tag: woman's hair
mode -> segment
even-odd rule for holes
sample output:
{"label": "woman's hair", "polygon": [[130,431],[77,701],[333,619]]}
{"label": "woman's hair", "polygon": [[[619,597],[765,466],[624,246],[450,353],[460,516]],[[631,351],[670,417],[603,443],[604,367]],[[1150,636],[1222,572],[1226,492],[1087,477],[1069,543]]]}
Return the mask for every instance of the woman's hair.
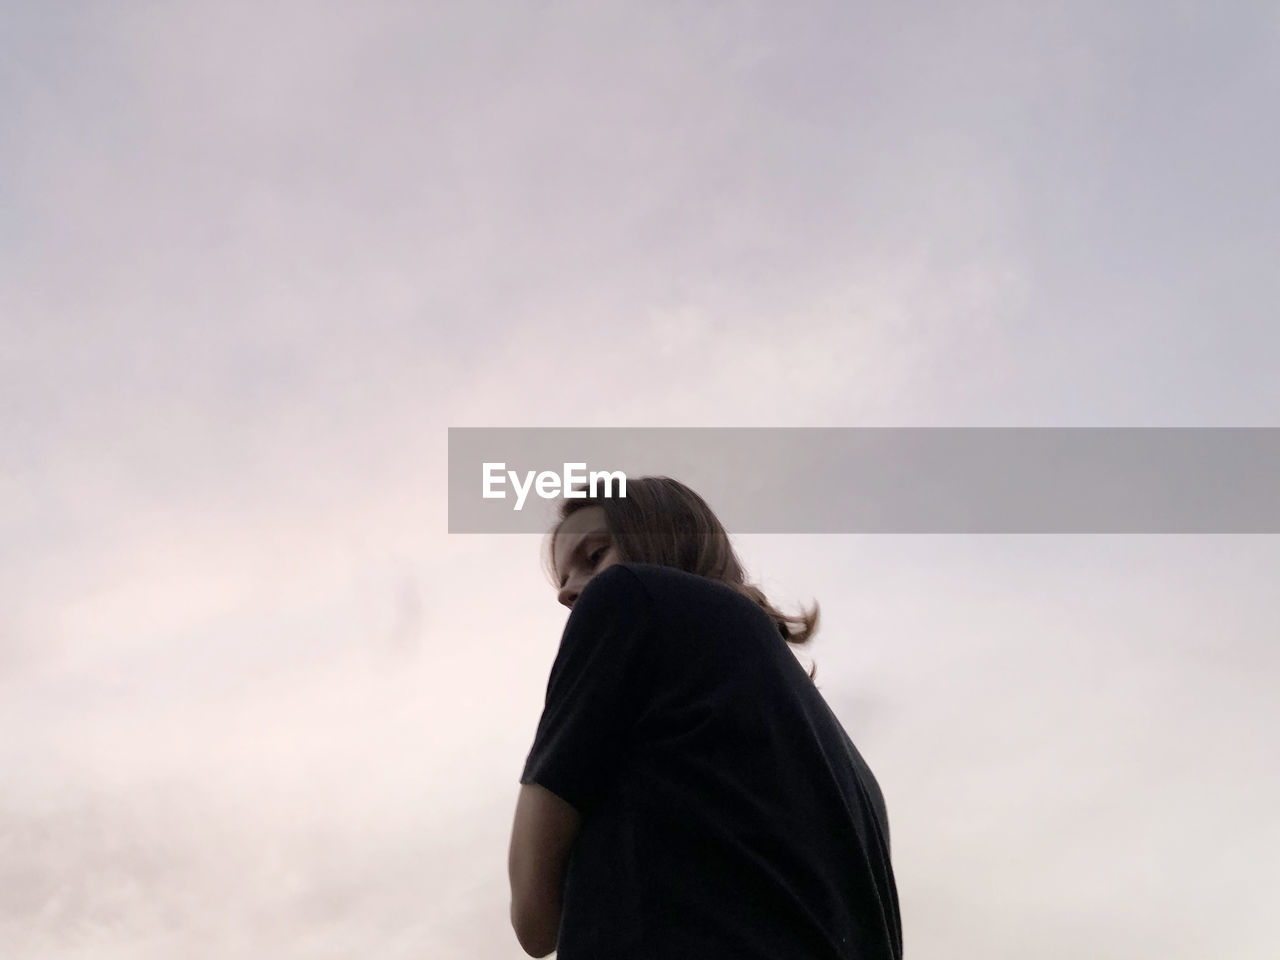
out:
{"label": "woman's hair", "polygon": [[[554,540],[563,521],[579,510],[599,506],[602,510],[620,562],[649,563],[672,567],[725,584],[759,604],[770,615],[786,642],[797,645],[808,642],[816,632],[819,619],[819,604],[792,616],[777,610],[759,587],[750,584],[731,544],[728,533],[706,502],[694,490],[666,476],[626,477],[626,496],[588,495],[584,484],[574,489],[585,495],[561,499],[558,521],[546,544],[546,565],[555,583]],[[816,677],[816,665],[809,675]]]}

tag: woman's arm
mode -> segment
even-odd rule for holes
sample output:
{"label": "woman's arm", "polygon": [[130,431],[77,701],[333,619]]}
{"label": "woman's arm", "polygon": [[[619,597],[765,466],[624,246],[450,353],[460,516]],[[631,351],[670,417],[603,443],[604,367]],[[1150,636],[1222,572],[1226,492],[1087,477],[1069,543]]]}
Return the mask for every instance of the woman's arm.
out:
{"label": "woman's arm", "polygon": [[543,957],[555,950],[558,942],[562,903],[562,893],[569,852],[580,828],[581,816],[574,807],[556,794],[535,783],[521,785],[515,813],[509,855],[509,874],[511,890],[511,922],[522,947],[531,957]]}

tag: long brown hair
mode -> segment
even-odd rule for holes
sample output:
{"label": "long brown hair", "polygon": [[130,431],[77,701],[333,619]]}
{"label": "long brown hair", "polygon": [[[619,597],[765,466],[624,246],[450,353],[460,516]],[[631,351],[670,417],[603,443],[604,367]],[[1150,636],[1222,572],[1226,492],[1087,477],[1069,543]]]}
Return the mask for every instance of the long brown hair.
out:
{"label": "long brown hair", "polygon": [[[561,523],[577,511],[595,506],[601,507],[620,562],[648,563],[668,566],[723,583],[759,604],[775,622],[782,637],[790,644],[802,645],[816,634],[820,611],[817,603],[793,616],[784,613],[774,606],[759,587],[749,583],[724,527],[704,499],[686,485],[666,476],[626,477],[626,497],[614,495],[613,487],[593,497],[583,484],[575,489],[584,495],[561,499],[558,522],[547,540],[545,563],[554,583],[557,577],[554,568],[554,542]],[[816,677],[816,664],[808,676]]]}

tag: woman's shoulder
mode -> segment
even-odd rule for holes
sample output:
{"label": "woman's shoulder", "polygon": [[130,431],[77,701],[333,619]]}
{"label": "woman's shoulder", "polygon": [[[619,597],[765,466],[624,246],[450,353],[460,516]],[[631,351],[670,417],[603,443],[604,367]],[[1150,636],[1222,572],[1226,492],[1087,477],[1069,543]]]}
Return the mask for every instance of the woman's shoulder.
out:
{"label": "woman's shoulder", "polygon": [[650,563],[622,562],[614,565],[598,576],[604,576],[616,567],[627,571],[656,597],[658,592],[668,594],[673,592],[680,593],[730,597],[740,595],[726,584],[673,567]]}
{"label": "woman's shoulder", "polygon": [[[698,619],[710,618],[716,623],[737,622],[765,623],[770,631],[777,632],[772,621],[759,605],[744,593],[725,583],[672,567],[654,564],[629,562],[614,565],[626,570],[643,589],[653,603],[672,616],[683,614]],[[603,576],[611,572],[611,568],[598,575]]]}

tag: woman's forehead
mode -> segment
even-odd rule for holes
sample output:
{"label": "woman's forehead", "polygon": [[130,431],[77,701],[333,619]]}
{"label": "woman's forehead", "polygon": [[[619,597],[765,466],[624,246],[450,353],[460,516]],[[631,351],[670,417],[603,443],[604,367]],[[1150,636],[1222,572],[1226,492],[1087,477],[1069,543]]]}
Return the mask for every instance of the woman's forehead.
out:
{"label": "woman's forehead", "polygon": [[558,569],[582,539],[595,533],[607,532],[607,526],[603,508],[596,506],[581,509],[570,515],[557,528],[554,539],[554,557]]}
{"label": "woman's forehead", "polygon": [[590,506],[578,510],[571,514],[558,526],[558,535],[591,533],[597,530],[606,529],[604,509],[599,506]]}

